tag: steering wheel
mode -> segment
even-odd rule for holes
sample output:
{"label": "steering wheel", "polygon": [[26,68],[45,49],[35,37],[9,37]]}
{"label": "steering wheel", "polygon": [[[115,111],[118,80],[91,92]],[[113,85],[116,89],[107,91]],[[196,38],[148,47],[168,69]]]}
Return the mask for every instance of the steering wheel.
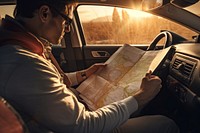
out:
{"label": "steering wheel", "polygon": [[165,41],[163,47],[163,49],[167,47],[172,45],[172,34],[171,33],[167,31],[162,31],[164,32],[160,32],[153,40],[150,44],[150,46],[146,49],[149,50],[155,50],[156,48],[156,46],[160,40],[164,37],[165,37]]}

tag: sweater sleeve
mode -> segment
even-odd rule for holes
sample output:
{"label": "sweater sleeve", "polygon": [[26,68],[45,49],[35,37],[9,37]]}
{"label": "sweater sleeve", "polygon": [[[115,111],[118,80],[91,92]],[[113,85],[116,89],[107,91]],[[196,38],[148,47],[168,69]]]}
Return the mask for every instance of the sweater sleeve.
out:
{"label": "sweater sleeve", "polygon": [[72,83],[71,86],[74,86],[79,84],[77,79],[76,72],[73,72],[69,73],[64,73],[67,75],[71,82]]}
{"label": "sweater sleeve", "polygon": [[125,99],[106,106],[99,109],[95,111],[90,111],[86,110],[84,105],[78,101],[76,97],[71,92],[61,81],[60,77],[53,65],[40,59],[32,59],[19,64],[16,68],[12,74],[8,82],[9,83],[6,88],[7,90],[6,94],[9,99],[14,102],[18,109],[22,110],[32,118],[40,125],[45,127],[55,132],[66,133],[66,132],[77,133],[93,133],[108,132],[112,130],[127,120],[132,113],[137,110],[138,106],[136,101],[134,97],[129,97]]}

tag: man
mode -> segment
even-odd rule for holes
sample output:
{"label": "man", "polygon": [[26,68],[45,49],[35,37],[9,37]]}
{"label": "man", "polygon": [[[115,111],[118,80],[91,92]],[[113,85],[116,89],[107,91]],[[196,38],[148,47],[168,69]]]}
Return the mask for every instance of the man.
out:
{"label": "man", "polygon": [[[178,132],[178,129],[173,121],[163,116],[148,116],[129,119],[130,115],[143,106],[149,101],[155,97],[159,91],[161,86],[161,80],[156,76],[151,75],[151,72],[147,73],[145,77],[142,80],[140,91],[135,95],[101,108],[95,111],[90,111],[79,101],[74,93],[68,88],[72,81],[72,84],[78,84],[97,70],[103,66],[101,65],[95,65],[83,71],[68,74],[68,77],[62,72],[49,51],[50,47],[50,43],[56,44],[59,43],[64,34],[65,24],[69,25],[71,20],[70,18],[72,11],[71,0],[17,0],[17,3],[15,13],[15,19],[8,16],[2,21],[2,25],[0,31],[0,95],[2,96],[13,105],[16,110],[20,113],[31,132],[35,133],[39,132],[43,133],[47,132],[64,133],[88,133],[111,132],[134,132],[141,133],[146,132],[161,133],[174,133]],[[62,83],[66,80],[66,84]]]}

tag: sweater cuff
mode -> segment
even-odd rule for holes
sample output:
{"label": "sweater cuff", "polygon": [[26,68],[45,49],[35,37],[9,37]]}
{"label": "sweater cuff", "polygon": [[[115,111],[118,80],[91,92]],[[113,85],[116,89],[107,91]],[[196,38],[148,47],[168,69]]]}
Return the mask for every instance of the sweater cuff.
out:
{"label": "sweater cuff", "polygon": [[136,100],[133,96],[130,96],[122,100],[122,103],[125,103],[129,112],[129,114],[131,114],[135,112],[138,108],[138,104]]}
{"label": "sweater cuff", "polygon": [[70,80],[72,84],[70,85],[73,86],[78,85],[79,84],[77,79],[76,72],[72,72],[70,73],[66,73],[66,74]]}

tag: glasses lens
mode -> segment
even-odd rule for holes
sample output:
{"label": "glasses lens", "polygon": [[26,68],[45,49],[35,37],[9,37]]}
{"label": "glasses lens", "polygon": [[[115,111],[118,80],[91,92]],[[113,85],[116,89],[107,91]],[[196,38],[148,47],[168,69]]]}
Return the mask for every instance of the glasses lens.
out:
{"label": "glasses lens", "polygon": [[[73,7],[71,6],[66,6],[66,8],[65,13],[61,13],[60,11],[55,8],[51,6],[52,9],[56,12],[66,21],[66,25],[70,25],[72,21],[73,11]],[[69,17],[70,16],[72,17]]]}

